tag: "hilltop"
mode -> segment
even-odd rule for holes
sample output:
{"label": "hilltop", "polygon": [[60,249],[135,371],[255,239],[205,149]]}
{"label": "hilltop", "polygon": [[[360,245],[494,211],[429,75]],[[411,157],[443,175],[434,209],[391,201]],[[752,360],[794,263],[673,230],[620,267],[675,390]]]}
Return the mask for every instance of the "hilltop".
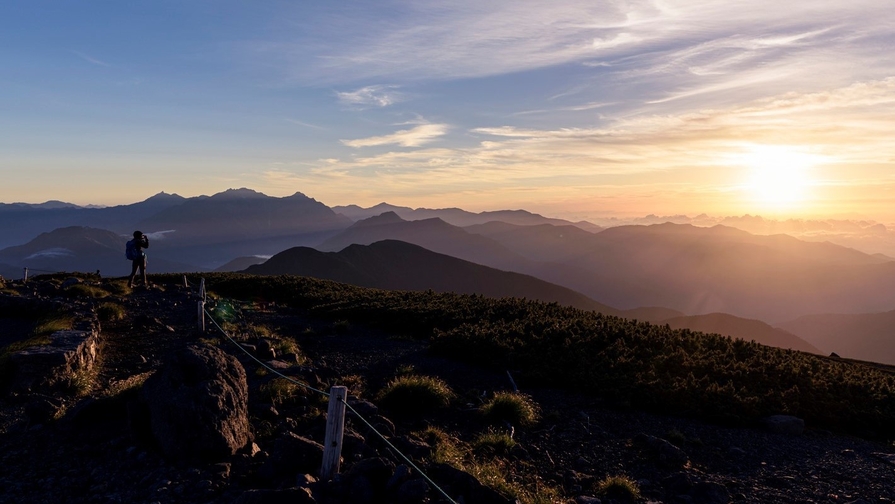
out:
{"label": "hilltop", "polygon": [[[619,319],[550,304],[447,294],[384,291],[298,277],[256,277],[220,274],[207,276],[211,312],[232,336],[261,361],[319,389],[346,383],[357,407],[383,429],[394,444],[409,452],[425,470],[458,493],[462,485],[446,476],[455,466],[499,491],[474,502],[499,502],[512,494],[522,502],[596,502],[601,479],[622,475],[639,488],[638,502],[779,502],[835,499],[842,502],[895,500],[891,485],[891,448],[879,442],[834,434],[851,432],[879,440],[891,439],[893,374],[889,368],[821,357]],[[6,394],[0,403],[0,451],[5,469],[1,502],[251,502],[262,495],[297,502],[395,502],[375,492],[360,500],[359,474],[372,466],[384,468],[402,464],[358,419],[350,416],[343,485],[322,485],[294,475],[312,467],[281,475],[273,464],[288,464],[279,451],[299,437],[322,442],[325,401],[274,376],[213,327],[196,335],[195,285],[183,287],[180,275],[153,276],[154,288],[129,291],[119,279],[58,275],[3,286],[0,320],[5,333],[28,338],[42,309],[70,314],[69,325],[79,326],[95,312],[102,337],[96,369],[48,388],[37,387]],[[239,359],[248,379],[248,413],[255,448],[211,461],[179,461],[166,458],[140,428],[140,385],[185,347],[201,341]],[[379,394],[396,378],[407,374],[441,379],[456,395],[445,408],[402,411]],[[511,391],[515,383],[540,413],[534,423],[488,425],[480,410],[499,392]],[[764,414],[789,412],[805,419],[807,428],[802,434],[772,433],[760,427]],[[710,356],[727,356],[728,370],[707,363]],[[680,357],[672,348],[687,349],[690,357],[670,365]],[[765,399],[752,400],[752,380]],[[439,502],[431,490],[423,500],[405,502]],[[676,387],[657,387],[651,380],[677,383]],[[298,500],[298,491],[315,495],[315,500]],[[849,401],[838,391],[837,382],[848,388]],[[694,377],[693,386],[673,376]],[[788,374],[788,367],[813,369]]]}

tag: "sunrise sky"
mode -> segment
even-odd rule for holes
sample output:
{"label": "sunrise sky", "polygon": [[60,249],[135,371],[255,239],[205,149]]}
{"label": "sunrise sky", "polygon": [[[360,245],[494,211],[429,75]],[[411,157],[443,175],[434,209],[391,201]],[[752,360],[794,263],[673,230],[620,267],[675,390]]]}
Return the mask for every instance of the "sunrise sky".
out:
{"label": "sunrise sky", "polygon": [[81,204],[130,204],[163,190],[190,197],[244,186],[278,197],[300,191],[329,205],[390,203],[416,207],[457,206],[476,211],[518,207],[554,216],[576,217],[681,214],[855,217],[895,222],[895,3],[880,0],[508,1],[88,1],[28,1],[0,3],[0,202],[61,200]]}

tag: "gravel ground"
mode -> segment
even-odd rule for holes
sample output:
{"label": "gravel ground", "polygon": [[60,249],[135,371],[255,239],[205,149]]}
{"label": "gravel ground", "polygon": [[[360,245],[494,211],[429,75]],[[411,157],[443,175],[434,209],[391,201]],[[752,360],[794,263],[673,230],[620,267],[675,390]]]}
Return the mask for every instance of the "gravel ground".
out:
{"label": "gravel ground", "polygon": [[[519,445],[510,463],[521,479],[538,479],[561,490],[563,502],[587,502],[595,483],[607,476],[626,475],[638,482],[642,495],[638,502],[696,503],[874,503],[895,502],[895,459],[893,446],[808,428],[801,436],[774,434],[758,428],[729,428],[681,418],[607,408],[598,399],[562,390],[530,388],[523,379],[517,384],[541,406],[542,420],[536,427],[514,432]],[[247,452],[217,464],[187,465],[165,461],[147,441],[134,436],[127,404],[135,392],[116,393],[154,371],[172,350],[197,341],[195,301],[185,289],[169,287],[140,290],[116,300],[127,309],[127,319],[104,325],[101,360],[92,391],[80,398],[54,394],[8,395],[0,400],[0,503],[172,503],[233,502],[246,489],[258,487],[257,464]],[[510,376],[429,355],[425,342],[411,341],[353,326],[334,331],[329,322],[312,320],[289,309],[242,310],[242,322],[269,327],[294,338],[308,360],[301,365],[304,373],[320,382],[346,381],[354,385],[352,392],[369,400],[401,367],[441,377],[469,403],[427,421],[466,441],[482,430],[469,421],[475,414],[475,398],[512,387]],[[296,425],[291,409],[283,406],[255,426],[257,432],[283,424]],[[263,380],[254,363],[227,341],[219,345],[242,360],[250,378],[250,390]],[[399,435],[421,428],[420,421],[395,423]],[[256,402],[249,407],[261,411],[267,406]],[[215,338],[211,329],[203,338]],[[307,437],[319,436],[316,428]]]}

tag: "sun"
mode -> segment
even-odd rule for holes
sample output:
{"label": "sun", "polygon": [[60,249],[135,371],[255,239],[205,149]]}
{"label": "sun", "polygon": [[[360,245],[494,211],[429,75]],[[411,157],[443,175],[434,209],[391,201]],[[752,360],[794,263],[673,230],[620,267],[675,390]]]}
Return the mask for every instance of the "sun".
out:
{"label": "sun", "polygon": [[747,169],[745,182],[743,187],[749,195],[749,199],[767,210],[775,210],[794,209],[803,205],[813,184],[813,168],[822,162],[822,157],[811,153],[806,149],[798,147],[781,145],[750,145],[743,152],[737,155],[735,162]]}

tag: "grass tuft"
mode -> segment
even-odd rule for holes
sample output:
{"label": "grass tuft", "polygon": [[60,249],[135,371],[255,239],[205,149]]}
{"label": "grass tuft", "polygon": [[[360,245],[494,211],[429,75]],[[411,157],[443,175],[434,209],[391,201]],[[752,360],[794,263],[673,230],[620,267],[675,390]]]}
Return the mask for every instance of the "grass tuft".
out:
{"label": "grass tuft", "polygon": [[455,395],[449,386],[441,379],[434,377],[418,375],[403,375],[392,380],[380,393],[378,398],[383,407],[399,415],[412,416],[425,415],[448,406]]}
{"label": "grass tuft", "polygon": [[538,421],[539,415],[539,407],[530,397],[524,394],[515,392],[497,392],[494,397],[482,406],[481,410],[483,415],[489,423],[495,424],[508,423],[512,425],[521,427],[534,425]]}
{"label": "grass tuft", "polygon": [[490,456],[501,456],[509,454],[512,449],[516,446],[516,443],[509,433],[494,431],[496,430],[490,430],[479,435],[473,443],[473,448],[478,452]]}
{"label": "grass tuft", "polygon": [[98,306],[96,310],[99,320],[105,322],[122,320],[125,316],[126,312],[123,306],[116,303],[110,302],[104,302]]}
{"label": "grass tuft", "polygon": [[608,476],[599,482],[596,489],[597,493],[611,499],[621,502],[633,502],[640,498],[640,492],[639,487],[636,482],[627,476],[623,475]]}

